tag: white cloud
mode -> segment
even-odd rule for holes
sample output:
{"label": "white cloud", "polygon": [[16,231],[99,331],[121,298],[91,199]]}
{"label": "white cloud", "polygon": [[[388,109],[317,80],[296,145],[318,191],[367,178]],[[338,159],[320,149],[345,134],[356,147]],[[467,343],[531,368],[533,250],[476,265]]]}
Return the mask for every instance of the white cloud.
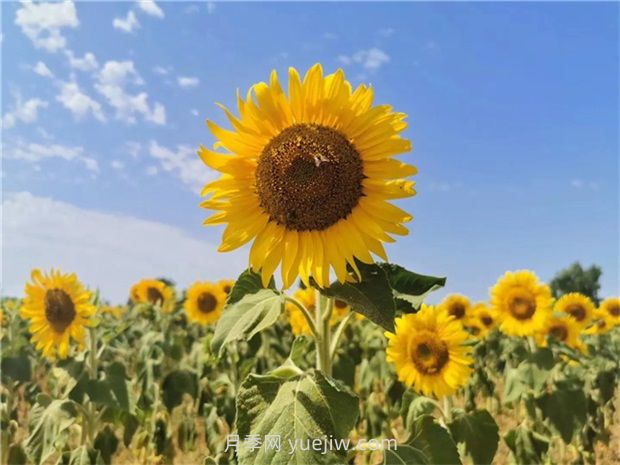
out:
{"label": "white cloud", "polygon": [[44,108],[48,106],[48,102],[37,98],[33,98],[23,102],[21,96],[17,95],[15,101],[14,108],[12,111],[5,113],[2,119],[2,125],[5,130],[13,127],[19,121],[26,124],[34,123],[38,117],[38,112],[40,108]]}
{"label": "white cloud", "polygon": [[153,68],[153,72],[156,74],[163,75],[167,75],[171,72],[172,68],[170,67],[156,66]]}
{"label": "white cloud", "polygon": [[116,110],[116,118],[131,124],[136,122],[136,115],[141,115],[144,120],[163,126],[166,122],[166,114],[164,106],[157,101],[151,106],[148,101],[148,93],[142,92],[132,95],[125,89],[129,84],[140,85],[144,82],[135,69],[132,61],[108,61],[98,73],[95,87],[99,93],[105,97],[108,104]]}
{"label": "white cloud", "polygon": [[33,67],[33,71],[40,76],[52,78],[53,74],[46,64],[40,61],[38,61],[36,65]]}
{"label": "white cloud", "polygon": [[140,143],[133,141],[126,141],[123,147],[123,151],[127,153],[133,158],[137,158],[140,154],[142,148]]}
{"label": "white cloud", "polygon": [[65,47],[66,43],[65,37],[61,34],[61,30],[68,27],[73,28],[77,27],[79,23],[74,3],[70,0],[66,0],[62,2],[52,2],[34,3],[30,1],[22,1],[19,8],[16,13],[15,24],[19,26],[24,34],[32,41],[36,48],[42,48],[50,52],[54,52]]}
{"label": "white cloud", "polygon": [[130,286],[141,278],[163,276],[172,278],[183,288],[198,279],[216,280],[226,277],[234,277],[246,267],[246,259],[242,253],[227,254],[226,258],[216,252],[217,244],[193,238],[181,229],[160,222],[148,221],[125,215],[95,211],[49,198],[39,197],[27,192],[7,194],[4,200],[3,231],[3,261],[5,272],[3,283],[5,295],[22,296],[24,286],[33,268],[49,269],[55,267],[67,272],[76,272],[79,278],[92,289],[99,288],[104,299],[109,299],[115,303],[126,302]]}
{"label": "white cloud", "polygon": [[126,18],[114,18],[113,23],[113,27],[127,33],[131,33],[140,27],[140,24],[136,17],[134,12],[130,10],[127,14]]}
{"label": "white cloud", "polygon": [[122,170],[125,166],[125,165],[122,161],[118,160],[112,160],[110,164],[113,169],[118,170]]}
{"label": "white cloud", "polygon": [[91,71],[97,69],[99,65],[94,54],[90,52],[85,53],[84,58],[75,57],[74,53],[70,49],[65,52],[69,62],[71,68],[86,72]]}
{"label": "white cloud", "polygon": [[137,3],[140,9],[152,16],[163,18],[164,14],[161,8],[156,4],[154,0],[138,0]]}
{"label": "white cloud", "polygon": [[196,77],[192,77],[178,76],[177,81],[178,85],[183,88],[189,88],[198,86],[200,82],[198,78]]}
{"label": "white cloud", "polygon": [[359,50],[350,56],[344,55],[339,55],[338,60],[345,65],[349,65],[354,63],[359,64],[365,69],[371,71],[375,71],[391,60],[388,54],[379,48],[374,47],[367,50]]}
{"label": "white cloud", "polygon": [[96,160],[84,154],[84,148],[80,146],[66,146],[58,144],[48,144],[28,143],[18,139],[17,142],[8,145],[7,147],[3,147],[3,156],[9,159],[13,159],[20,160],[36,164],[44,160],[57,158],[67,161],[74,161],[81,162],[89,171],[97,173],[99,170],[98,164]]}
{"label": "white cloud", "polygon": [[160,145],[155,141],[151,141],[149,147],[149,152],[151,156],[159,161],[161,169],[172,173],[196,192],[200,192],[205,183],[215,175],[215,174],[204,165],[196,153],[196,147],[187,145],[178,145],[175,151]]}
{"label": "white cloud", "polygon": [[82,120],[90,114],[99,121],[103,122],[107,120],[104,115],[100,104],[88,95],[82,92],[77,83],[73,82],[60,82],[61,89],[60,93],[56,98],[65,108],[72,112],[75,117]]}

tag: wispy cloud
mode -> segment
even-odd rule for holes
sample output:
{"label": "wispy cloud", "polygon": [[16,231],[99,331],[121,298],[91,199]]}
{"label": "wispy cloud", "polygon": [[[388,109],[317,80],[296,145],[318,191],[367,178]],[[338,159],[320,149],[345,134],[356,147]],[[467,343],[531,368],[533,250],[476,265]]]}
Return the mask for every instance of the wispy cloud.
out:
{"label": "wispy cloud", "polygon": [[39,60],[33,68],[33,71],[37,74],[41,76],[51,78],[54,76],[52,72],[47,66],[46,64]]}
{"label": "wispy cloud", "polygon": [[85,55],[81,58],[75,56],[71,50],[66,50],[65,53],[69,61],[70,67],[77,70],[86,72],[95,70],[100,66],[94,54],[90,52],[85,53]]}
{"label": "wispy cloud", "polygon": [[164,18],[164,13],[162,9],[157,5],[155,1],[151,0],[138,0],[137,3],[140,9],[149,15],[154,16],[160,18]]}
{"label": "wispy cloud", "polygon": [[88,171],[96,173],[100,170],[97,161],[93,158],[86,155],[83,147],[79,146],[69,146],[58,144],[41,144],[29,142],[19,139],[8,144],[3,149],[3,155],[8,159],[20,160],[35,164],[48,159],[61,159],[69,162],[74,161],[82,163]]}
{"label": "wispy cloud", "polygon": [[178,145],[174,150],[161,145],[156,141],[151,141],[149,147],[149,152],[151,156],[159,161],[159,165],[162,170],[173,174],[197,193],[213,175],[205,166],[196,154],[196,147],[188,145]]}
{"label": "wispy cloud", "polygon": [[132,33],[140,28],[140,24],[134,12],[130,10],[125,18],[114,18],[112,23],[114,28],[118,29],[126,33]]}
{"label": "wispy cloud", "polygon": [[198,86],[200,82],[199,78],[195,77],[178,76],[177,81],[178,85],[183,88],[190,88]]}
{"label": "wispy cloud", "polygon": [[100,103],[82,91],[76,82],[60,82],[60,92],[56,99],[78,119],[83,119],[90,115],[102,122],[106,121]]}
{"label": "wispy cloud", "polygon": [[39,109],[48,107],[48,102],[38,98],[33,98],[23,101],[19,94],[15,96],[15,102],[12,110],[4,114],[2,121],[2,125],[4,129],[9,129],[15,126],[19,122],[29,124],[37,121]]}
{"label": "wispy cloud", "polygon": [[32,41],[36,48],[41,48],[49,52],[55,52],[65,47],[66,43],[66,39],[61,32],[63,28],[76,28],[79,24],[75,6],[72,1],[66,0],[62,2],[51,2],[35,3],[28,1],[24,1],[20,3],[20,8],[16,11],[15,24],[20,27],[23,33]]}
{"label": "wispy cloud", "polygon": [[366,50],[360,50],[350,55],[339,55],[338,60],[345,65],[358,64],[368,71],[375,71],[379,69],[384,65],[390,62],[390,56],[380,48],[374,47]]}

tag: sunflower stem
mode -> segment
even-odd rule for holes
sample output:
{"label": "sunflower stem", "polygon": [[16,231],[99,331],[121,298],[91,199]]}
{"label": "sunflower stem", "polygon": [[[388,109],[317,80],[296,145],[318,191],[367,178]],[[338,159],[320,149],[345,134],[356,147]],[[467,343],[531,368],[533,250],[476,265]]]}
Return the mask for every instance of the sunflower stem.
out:
{"label": "sunflower stem", "polygon": [[336,330],[333,335],[330,350],[330,359],[333,361],[339,342],[349,321],[351,320],[354,315],[354,311],[350,311],[350,312],[339,324]]}
{"label": "sunflower stem", "polygon": [[293,297],[289,296],[285,296],[285,301],[289,302],[295,306],[300,310],[309,326],[311,332],[315,339],[318,337],[318,332],[317,327],[313,318],[313,317],[305,306],[298,300]]}
{"label": "sunflower stem", "polygon": [[330,341],[331,337],[329,322],[333,308],[333,299],[327,297],[322,295],[319,290],[316,290],[316,309],[315,322],[317,330],[316,342],[317,360],[317,369],[326,375],[331,377],[332,371],[330,351],[331,343]]}
{"label": "sunflower stem", "polygon": [[450,395],[443,397],[443,412],[446,425],[452,422],[452,414],[453,400],[451,395]]}
{"label": "sunflower stem", "polygon": [[[95,406],[92,400],[89,399],[86,409],[86,416],[85,420],[87,433],[86,437],[82,436],[83,442],[86,438],[86,444],[90,448],[94,447],[94,442],[97,425],[97,414]],[[89,331],[88,376],[90,380],[96,380],[98,367],[96,328],[90,326]]]}

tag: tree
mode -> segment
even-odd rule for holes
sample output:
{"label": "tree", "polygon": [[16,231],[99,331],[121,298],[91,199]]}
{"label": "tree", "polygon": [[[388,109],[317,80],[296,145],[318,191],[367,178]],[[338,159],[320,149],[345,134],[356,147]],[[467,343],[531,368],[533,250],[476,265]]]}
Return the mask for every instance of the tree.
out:
{"label": "tree", "polygon": [[567,293],[574,292],[579,292],[589,297],[598,305],[599,301],[598,292],[600,288],[599,280],[602,274],[602,270],[598,265],[593,265],[585,270],[578,261],[557,273],[550,283],[551,290],[556,299]]}

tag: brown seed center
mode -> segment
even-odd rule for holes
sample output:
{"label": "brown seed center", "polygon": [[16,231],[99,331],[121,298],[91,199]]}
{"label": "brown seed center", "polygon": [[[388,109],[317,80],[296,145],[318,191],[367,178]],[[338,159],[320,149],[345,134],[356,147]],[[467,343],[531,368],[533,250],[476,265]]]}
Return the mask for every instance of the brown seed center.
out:
{"label": "brown seed center", "polygon": [[70,296],[64,291],[60,289],[49,289],[45,295],[45,312],[46,318],[52,327],[56,332],[61,333],[69,326],[76,316],[75,306]]}
{"label": "brown seed center", "polygon": [[227,294],[229,294],[232,288],[231,289],[231,285],[227,284],[223,286],[223,291]]}
{"label": "brown seed center", "polygon": [[572,304],[567,307],[565,311],[569,314],[576,320],[580,322],[584,320],[586,317],[586,312],[585,308],[581,305],[577,304]]}
{"label": "brown seed center", "polygon": [[509,310],[513,317],[519,320],[527,320],[531,318],[534,314],[536,309],[536,305],[534,299],[530,298],[516,297],[510,302],[509,306]]}
{"label": "brown seed center", "polygon": [[411,356],[413,362],[417,370],[422,373],[428,375],[433,375],[439,373],[449,360],[449,353],[446,345],[443,341],[435,340],[425,340],[414,347]]}
{"label": "brown seed center", "polygon": [[493,318],[487,315],[485,315],[481,317],[481,322],[487,327],[491,326],[493,323]]}
{"label": "brown seed center", "polygon": [[612,304],[608,306],[608,311],[610,315],[615,316],[615,317],[620,316],[620,305],[618,305]]}
{"label": "brown seed center", "polygon": [[160,290],[154,287],[151,287],[147,288],[146,294],[148,302],[154,305],[159,304],[163,304],[164,298]]}
{"label": "brown seed center", "polygon": [[335,307],[339,309],[343,309],[347,307],[349,305],[344,301],[339,299],[335,299],[334,304]]}
{"label": "brown seed center", "polygon": [[296,124],[284,130],[269,142],[259,157],[256,173],[256,187],[262,208],[270,215],[271,219],[285,226],[289,229],[298,231],[323,230],[349,215],[362,195],[363,166],[360,156],[353,146],[340,132],[328,127],[312,124]]}
{"label": "brown seed center", "polygon": [[215,310],[217,306],[217,300],[215,296],[208,292],[204,292],[198,297],[197,302],[198,309],[203,313],[209,313]]}
{"label": "brown seed center", "polygon": [[552,326],[549,330],[549,335],[554,338],[560,341],[564,341],[567,339],[568,335],[568,331],[566,327],[562,325],[554,325],[556,326]]}
{"label": "brown seed center", "polygon": [[463,305],[459,303],[455,303],[450,306],[449,310],[449,314],[455,317],[455,319],[462,319],[465,315],[466,310],[464,305]]}

